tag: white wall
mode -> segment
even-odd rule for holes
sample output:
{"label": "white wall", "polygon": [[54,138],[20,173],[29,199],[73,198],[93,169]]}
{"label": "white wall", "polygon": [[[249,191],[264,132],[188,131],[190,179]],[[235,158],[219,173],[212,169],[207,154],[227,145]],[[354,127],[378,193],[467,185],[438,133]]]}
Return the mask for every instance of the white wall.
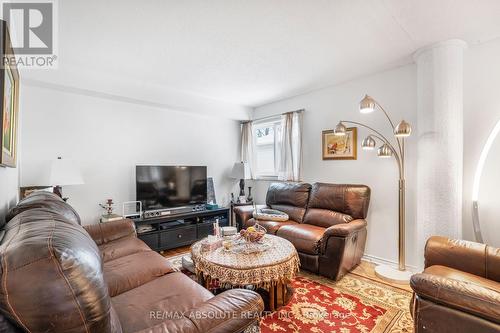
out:
{"label": "white wall", "polygon": [[21,174],[21,185],[42,185],[48,182],[48,161],[57,157],[72,158],[81,166],[85,185],[64,187],[64,194],[70,197],[70,202],[80,214],[85,224],[95,223],[102,211],[98,204],[108,198],[113,198],[116,203],[135,199],[135,165],[140,164],[191,165],[208,165],[208,176],[214,177],[215,188],[219,203],[228,202],[228,195],[235,184],[227,176],[233,163],[239,159],[238,145],[239,133],[239,123],[233,120],[151,107],[46,88],[30,85],[24,85],[23,90],[22,152],[23,166]]}
{"label": "white wall", "polygon": [[[500,101],[499,97],[500,87],[500,39],[468,49],[465,53],[464,63],[464,184],[463,195],[464,199],[463,216],[463,235],[465,239],[474,240],[472,225],[471,208],[472,203],[471,196],[474,175],[479,156],[488,136],[495,125],[500,119]],[[495,156],[500,150],[494,146],[490,152],[481,181],[479,201],[481,223],[490,230],[498,230],[500,223],[498,216],[500,212],[498,197],[498,188],[500,184],[500,176],[498,172],[500,168],[500,156]],[[498,138],[493,145],[500,145],[500,141]],[[500,242],[493,244],[500,247]],[[494,168],[497,172],[489,172]],[[483,230],[483,237],[487,230]]]}
{"label": "white wall", "polygon": [[[254,118],[258,118],[304,108],[304,136],[303,140],[304,154],[304,181],[311,182],[350,183],[366,184],[372,188],[372,195],[368,219],[368,236],[366,254],[397,262],[398,198],[398,172],[394,159],[379,159],[373,151],[365,151],[358,149],[358,160],[323,161],[321,155],[321,131],[335,127],[339,120],[352,120],[362,122],[391,135],[390,127],[382,113],[378,112],[365,115],[359,114],[358,103],[366,92],[378,100],[397,122],[403,118],[412,124],[416,123],[416,69],[414,65],[408,66],[369,76],[345,83],[260,107],[255,110]],[[415,220],[414,202],[416,149],[416,137],[409,137],[407,148],[407,264],[416,265],[413,248],[415,240],[414,224]],[[266,192],[269,182],[257,181],[255,196],[257,202],[264,202]],[[358,145],[368,132],[358,127]]]}
{"label": "white wall", "polygon": [[3,222],[6,214],[9,209],[17,203],[18,193],[18,181],[19,177],[17,168],[10,168],[0,167],[0,222]]}

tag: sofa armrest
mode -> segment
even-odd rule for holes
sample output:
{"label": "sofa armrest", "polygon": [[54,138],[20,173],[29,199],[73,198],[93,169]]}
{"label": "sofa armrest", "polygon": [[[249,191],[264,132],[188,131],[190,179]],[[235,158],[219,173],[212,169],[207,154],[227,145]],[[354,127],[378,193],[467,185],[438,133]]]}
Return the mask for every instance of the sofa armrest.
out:
{"label": "sofa armrest", "polygon": [[84,228],[89,234],[94,241],[95,241],[97,245],[101,245],[112,241],[118,239],[131,236],[136,236],[135,224],[132,220],[128,219],[121,220],[95,224],[89,225],[85,225]]}
{"label": "sofa armrest", "polygon": [[196,333],[216,333],[220,332],[235,333],[242,332],[251,324],[259,321],[261,313],[264,307],[262,298],[256,293],[252,291],[243,289],[231,289],[220,294],[204,302],[195,308],[182,313],[182,317],[171,319],[167,319],[159,324],[136,333],[156,333],[173,332]]}
{"label": "sofa armrest", "polygon": [[500,274],[500,268],[498,264],[494,264],[500,259],[500,250],[488,246],[484,244],[462,240],[455,240],[439,236],[432,236],[427,241],[425,248],[425,268],[436,265],[444,266],[456,269],[465,272],[498,281]]}
{"label": "sofa armrest", "polygon": [[[253,217],[253,213],[254,209],[253,205],[247,205],[245,206],[238,206],[234,207],[234,211],[236,219],[237,225],[241,226],[245,225],[245,222],[249,220],[249,219]],[[256,205],[256,209],[268,208],[268,206],[264,205]]]}
{"label": "sofa armrest", "polygon": [[424,298],[440,304],[466,312],[495,322],[500,324],[500,293],[495,290],[475,284],[467,282],[429,274],[423,273],[411,276],[410,285],[418,297]]}
{"label": "sofa armrest", "polygon": [[[243,289],[231,289],[220,294],[198,306],[190,311],[190,315],[192,320],[200,332],[240,332],[253,323],[260,320],[260,315],[264,308],[264,304],[260,295],[252,291]],[[207,320],[202,314],[214,314],[214,320]]]}
{"label": "sofa armrest", "polygon": [[323,236],[323,239],[326,239],[331,236],[343,237],[347,237],[351,234],[360,230],[361,230],[367,226],[366,220],[362,219],[357,219],[347,223],[342,223],[334,225],[326,229]]}

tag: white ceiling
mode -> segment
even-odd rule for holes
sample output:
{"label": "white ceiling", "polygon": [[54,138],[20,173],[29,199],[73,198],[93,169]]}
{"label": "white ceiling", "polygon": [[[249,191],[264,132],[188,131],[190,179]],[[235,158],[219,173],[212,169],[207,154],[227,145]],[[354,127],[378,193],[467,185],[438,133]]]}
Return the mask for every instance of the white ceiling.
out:
{"label": "white ceiling", "polygon": [[[258,0],[172,0],[168,1],[110,0],[59,0],[59,46],[60,74],[70,67],[87,69],[157,85],[164,88],[244,106],[257,106],[287,97],[411,62],[411,54],[419,48],[435,42],[452,38],[460,38],[472,45],[500,37],[500,0]],[[43,71],[29,75],[43,80]]]}

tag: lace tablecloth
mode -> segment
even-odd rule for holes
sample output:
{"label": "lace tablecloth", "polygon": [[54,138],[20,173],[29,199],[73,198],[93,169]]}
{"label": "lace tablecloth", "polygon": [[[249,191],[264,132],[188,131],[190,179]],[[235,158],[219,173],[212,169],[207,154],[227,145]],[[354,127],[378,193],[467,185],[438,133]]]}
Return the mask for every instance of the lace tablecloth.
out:
{"label": "lace tablecloth", "polygon": [[238,253],[234,253],[226,250],[222,247],[212,251],[202,251],[201,241],[192,245],[191,250],[192,259],[196,269],[196,273],[206,278],[215,279],[222,283],[227,283],[233,285],[254,285],[257,287],[268,287],[280,283],[285,284],[293,278],[299,270],[300,261],[296,250],[293,245],[288,240],[272,235],[265,235],[264,240],[270,243],[271,248],[263,252],[250,254]]}

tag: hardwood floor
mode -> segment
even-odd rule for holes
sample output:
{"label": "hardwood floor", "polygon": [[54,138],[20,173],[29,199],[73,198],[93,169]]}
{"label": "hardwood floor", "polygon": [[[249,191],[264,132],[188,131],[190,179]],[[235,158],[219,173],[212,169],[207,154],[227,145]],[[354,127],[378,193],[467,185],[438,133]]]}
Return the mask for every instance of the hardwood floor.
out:
{"label": "hardwood floor", "polygon": [[185,246],[169,250],[159,252],[163,255],[163,256],[167,258],[170,257],[185,253],[189,252],[190,250],[190,245],[186,245],[188,246]]}
{"label": "hardwood floor", "polygon": [[[368,261],[363,260],[358,267],[357,267],[350,273],[356,274],[375,281],[390,285],[394,287],[406,290],[411,292],[412,290],[408,283],[406,284],[398,284],[390,283],[386,281],[382,280],[376,276],[374,268],[375,268],[376,264]],[[166,258],[190,252],[190,246],[184,246],[185,247],[175,248],[177,249],[167,250],[160,253]]]}
{"label": "hardwood floor", "polygon": [[356,274],[370,279],[376,281],[395,287],[406,290],[412,292],[412,290],[409,284],[410,283],[402,284],[397,284],[388,282],[377,277],[375,273],[375,268],[376,264],[368,261],[362,260],[360,264],[352,271],[351,272],[352,274]]}

